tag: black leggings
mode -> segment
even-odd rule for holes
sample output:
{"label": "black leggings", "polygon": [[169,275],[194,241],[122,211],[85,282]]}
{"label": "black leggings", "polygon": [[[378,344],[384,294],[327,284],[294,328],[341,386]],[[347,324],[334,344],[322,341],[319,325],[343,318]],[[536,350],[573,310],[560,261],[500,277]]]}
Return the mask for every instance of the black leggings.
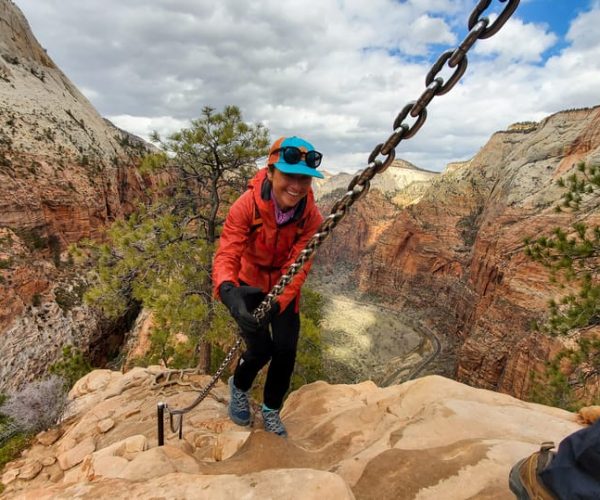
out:
{"label": "black leggings", "polygon": [[[271,319],[271,333],[267,327],[255,334],[241,333],[246,345],[246,350],[242,355],[235,370],[234,379],[235,386],[244,391],[249,391],[258,372],[270,361],[264,389],[264,404],[271,409],[280,409],[283,403],[283,399],[289,387],[295,363],[296,352],[300,328],[300,316],[294,311],[296,299],[292,301],[286,309]],[[254,304],[247,304],[248,310],[253,310],[261,303],[264,296]]]}

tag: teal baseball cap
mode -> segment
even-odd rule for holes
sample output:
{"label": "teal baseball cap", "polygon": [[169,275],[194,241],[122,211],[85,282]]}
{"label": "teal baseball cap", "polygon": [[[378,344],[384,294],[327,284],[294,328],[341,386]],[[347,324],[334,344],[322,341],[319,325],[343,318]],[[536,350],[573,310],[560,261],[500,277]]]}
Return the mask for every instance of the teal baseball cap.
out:
{"label": "teal baseball cap", "polygon": [[307,141],[296,136],[290,137],[281,137],[274,142],[270,149],[267,165],[272,165],[283,173],[290,174],[297,174],[320,178],[324,178],[323,174],[316,169],[321,165],[322,154],[314,149],[313,145]]}

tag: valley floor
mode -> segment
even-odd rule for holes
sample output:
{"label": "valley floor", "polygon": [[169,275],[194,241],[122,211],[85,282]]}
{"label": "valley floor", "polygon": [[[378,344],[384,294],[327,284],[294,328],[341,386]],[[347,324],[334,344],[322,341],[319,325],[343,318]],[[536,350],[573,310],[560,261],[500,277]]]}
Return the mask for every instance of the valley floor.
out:
{"label": "valley floor", "polygon": [[315,276],[311,278],[309,286],[322,294],[326,301],[323,324],[324,366],[327,380],[332,383],[356,383],[370,379],[379,385],[387,385],[401,382],[433,352],[433,347],[429,338],[411,319],[392,309],[373,302],[346,286],[340,286],[340,280],[329,276]]}

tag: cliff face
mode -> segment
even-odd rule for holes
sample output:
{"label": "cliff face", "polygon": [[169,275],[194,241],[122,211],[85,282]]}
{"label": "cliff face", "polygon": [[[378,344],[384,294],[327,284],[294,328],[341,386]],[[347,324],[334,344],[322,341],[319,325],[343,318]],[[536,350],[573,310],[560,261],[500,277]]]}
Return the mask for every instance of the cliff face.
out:
{"label": "cliff face", "polygon": [[[67,245],[86,237],[99,238],[106,224],[131,210],[135,200],[142,195],[146,183],[135,170],[141,155],[149,148],[141,140],[115,127],[100,116],[88,101],[56,66],[36,40],[21,12],[11,0],[0,0],[0,357],[7,360],[23,354],[23,359],[52,359],[66,339],[86,337],[80,330],[94,330],[86,313],[79,311],[72,317],[62,308],[56,307],[57,282],[63,280],[59,292],[72,292],[76,269],[69,273],[64,251]],[[3,362],[0,372],[0,387],[6,387],[7,377],[13,375]],[[33,375],[38,369],[39,362],[26,362],[20,371]],[[47,324],[64,325],[52,331]]]}
{"label": "cliff face", "polygon": [[[398,307],[417,315],[446,342],[446,349],[455,350],[457,379],[476,386],[504,391],[519,396],[527,394],[529,369],[541,369],[544,362],[559,346],[552,341],[529,331],[528,324],[545,311],[549,299],[561,293],[549,286],[547,272],[540,266],[529,261],[523,252],[524,237],[549,234],[555,226],[569,227],[576,218],[591,225],[600,223],[600,215],[593,201],[584,205],[578,214],[555,213],[554,209],[562,191],[554,182],[570,172],[579,161],[600,163],[600,107],[564,112],[551,116],[537,125],[496,133],[470,162],[457,165],[436,179],[420,201],[378,225],[377,217],[368,221],[380,229],[370,229],[379,233],[375,244],[352,246],[345,238],[354,238],[355,230],[342,231],[328,240],[321,262],[331,268],[339,257],[355,262],[355,273],[361,290],[381,296]],[[368,218],[377,211],[360,200],[351,218]]]}
{"label": "cliff face", "polygon": [[[420,169],[408,162],[396,159],[389,168],[372,179],[368,195],[355,204],[347,213],[343,222],[336,227],[332,238],[322,246],[316,256],[318,264],[316,271],[335,272],[357,274],[357,264],[362,264],[361,259],[368,259],[380,242],[381,237],[395,221],[400,209],[417,203],[424,195],[431,184],[441,174]],[[316,199],[323,214],[329,214],[334,203],[344,195],[354,175],[342,173],[334,176],[329,176],[322,180],[317,179],[314,188]]]}

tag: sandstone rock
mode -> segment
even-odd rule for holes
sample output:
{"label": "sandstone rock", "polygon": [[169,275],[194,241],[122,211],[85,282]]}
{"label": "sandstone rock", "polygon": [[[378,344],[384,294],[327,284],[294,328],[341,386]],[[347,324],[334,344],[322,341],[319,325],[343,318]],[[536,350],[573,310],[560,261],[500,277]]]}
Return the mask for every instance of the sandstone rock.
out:
{"label": "sandstone rock", "polygon": [[238,451],[248,438],[251,432],[235,431],[227,431],[218,435],[217,440],[214,446],[214,451],[213,456],[216,461],[220,461],[225,460],[233,455]]}
{"label": "sandstone rock", "polygon": [[127,459],[117,456],[92,456],[89,464],[85,463],[83,469],[86,474],[86,478],[91,481],[100,477],[113,478],[117,478],[122,477],[123,472],[129,463]]}
{"label": "sandstone rock", "polygon": [[61,454],[73,448],[77,445],[77,441],[70,435],[66,435],[60,441],[57,445],[56,447],[56,451],[60,454]]}
{"label": "sandstone rock", "polygon": [[73,400],[91,393],[98,393],[106,388],[115,377],[120,379],[118,372],[114,372],[109,370],[94,370],[77,381],[69,393],[69,397]]}
{"label": "sandstone rock", "polygon": [[50,471],[48,481],[51,483],[57,483],[63,479],[65,475],[65,474],[60,467],[52,467]]}
{"label": "sandstone rock", "polygon": [[73,484],[85,482],[87,478],[82,467],[75,467],[64,472],[62,477],[61,484]]}
{"label": "sandstone rock", "polygon": [[57,457],[60,466],[63,471],[67,470],[82,462],[85,457],[95,451],[95,444],[93,438],[88,438],[67,451],[64,452]]}
{"label": "sandstone rock", "polygon": [[142,435],[133,435],[121,441],[116,442],[107,447],[100,450],[94,453],[94,456],[116,456],[131,460],[139,453],[145,451],[148,447],[148,442],[146,437]]}
{"label": "sandstone rock", "polygon": [[36,437],[37,441],[41,444],[45,446],[49,446],[53,444],[58,440],[61,435],[61,432],[59,428],[55,428],[39,433]]}
{"label": "sandstone rock", "polygon": [[335,474],[323,471],[306,470],[290,471],[284,469],[261,472],[241,477],[233,475],[219,476],[203,476],[175,473],[155,478],[139,483],[122,480],[98,481],[59,488],[33,490],[21,498],[34,500],[47,500],[57,498],[92,498],[96,499],[123,498],[191,498],[203,500],[228,500],[232,498],[283,498],[295,500],[319,500],[326,499],[352,500],[356,497],[341,478]]}
{"label": "sandstone rock", "polygon": [[[29,458],[6,466],[7,498],[119,498],[123,497],[232,498],[249,494],[258,498],[415,498],[459,500],[466,498],[510,498],[507,477],[513,463],[537,450],[542,441],[558,442],[580,428],[575,414],[562,410],[524,402],[507,395],[473,388],[442,377],[430,376],[381,389],[371,382],[352,385],[331,385],[320,381],[303,387],[289,395],[281,415],[290,435],[286,440],[252,426],[246,433],[223,423],[227,418],[227,405],[218,398],[201,403],[185,422],[182,442],[165,429],[167,445],[156,448],[156,395],[143,378],[108,401],[93,393],[88,394],[100,402],[78,415],[65,435],[50,447],[33,448]],[[94,440],[91,436],[72,447],[74,430],[78,437],[93,435],[106,402],[121,399],[139,407],[138,421],[129,424],[124,413],[114,413],[115,426],[111,432],[97,436],[97,450],[92,453]],[[59,460],[30,481],[19,481],[18,472],[31,460],[42,461],[41,454],[57,453],[62,450]],[[175,407],[191,403],[196,394],[182,391],[164,398]],[[227,394],[226,384],[218,381],[214,394]],[[207,377],[193,376],[189,381],[201,386]],[[107,389],[100,384],[100,394]],[[92,430],[83,428],[86,421]]]}
{"label": "sandstone rock", "polygon": [[582,408],[578,412],[583,422],[587,424],[592,424],[596,422],[596,421],[600,419],[600,406],[590,406]]}
{"label": "sandstone rock", "polygon": [[107,432],[114,427],[115,423],[113,419],[109,418],[103,420],[98,423],[96,428],[98,432],[103,434]]}
{"label": "sandstone rock", "polygon": [[41,459],[41,462],[44,467],[47,467],[53,465],[57,461],[56,457],[52,456],[48,456]]}
{"label": "sandstone rock", "polygon": [[25,466],[20,469],[19,475],[19,479],[30,480],[34,478],[39,474],[43,467],[39,461],[35,460],[32,460],[27,462]]}
{"label": "sandstone rock", "polygon": [[151,449],[136,455],[133,459],[120,473],[120,477],[134,481],[141,481],[150,479],[160,475],[178,472],[194,473],[199,472],[199,466],[193,457],[186,454],[178,448],[166,444],[165,446]]}
{"label": "sandstone rock", "polygon": [[[70,416],[80,413],[106,399],[112,398],[122,392],[124,384],[127,380],[137,380],[137,378],[142,372],[146,377],[150,377],[145,371],[137,369],[133,375],[126,378],[122,373],[108,370],[95,370],[86,375],[75,384],[69,393],[70,404],[67,415]],[[121,403],[117,400],[106,403],[103,407],[103,411],[98,417],[102,419],[111,417],[112,413],[120,408]]]}
{"label": "sandstone rock", "polygon": [[11,483],[15,480],[16,480],[19,475],[20,471],[18,468],[13,468],[15,469],[10,469],[3,473],[1,481],[1,483],[5,485],[9,485]]}
{"label": "sandstone rock", "polygon": [[122,448],[115,454],[130,459],[134,457],[139,453],[144,451],[148,449],[148,444],[147,440],[145,436],[134,436],[134,437],[125,441],[124,449]]}

